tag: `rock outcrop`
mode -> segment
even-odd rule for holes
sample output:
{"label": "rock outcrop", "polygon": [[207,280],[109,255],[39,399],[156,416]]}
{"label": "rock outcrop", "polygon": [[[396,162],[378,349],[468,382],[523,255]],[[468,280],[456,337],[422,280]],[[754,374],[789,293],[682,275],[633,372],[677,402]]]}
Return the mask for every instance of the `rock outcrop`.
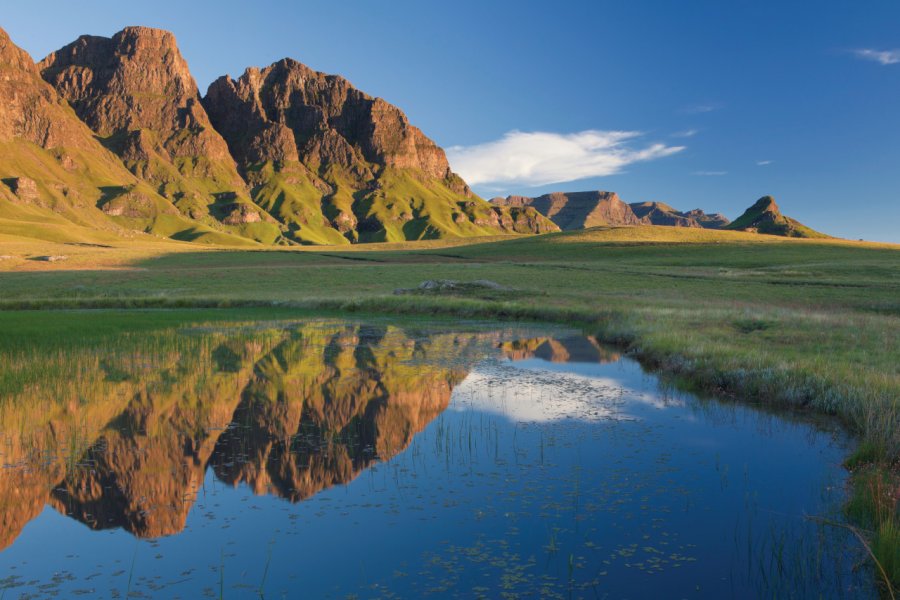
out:
{"label": "rock outcrop", "polygon": [[698,222],[701,227],[709,229],[723,229],[730,223],[729,219],[720,213],[706,213],[698,208],[682,213],[683,216],[693,219]]}
{"label": "rock outcrop", "polygon": [[720,214],[707,214],[699,208],[683,213],[664,203],[657,202],[630,203],[632,209],[638,217],[648,219],[650,224],[664,226],[721,229],[730,222],[726,217]]}
{"label": "rock outcrop", "polygon": [[[260,212],[249,199],[249,194],[223,139],[213,128],[201,103],[198,89],[173,35],[166,31],[142,27],[128,27],[111,37],[84,36],[46,57],[39,65],[41,74],[74,109],[77,115],[120,157],[131,172],[148,183],[176,206],[183,215],[211,226],[227,230],[226,225],[241,225],[227,220],[234,203],[244,204],[244,211]],[[272,241],[279,236],[278,228],[272,224],[267,227],[251,229],[232,226],[231,231],[262,241]]]}
{"label": "rock outcrop", "polygon": [[[6,219],[23,219],[36,237],[44,236],[44,227],[52,228],[54,240],[67,236],[77,239],[84,235],[122,235],[125,228],[152,230],[171,205],[127,170],[119,159],[99,143],[92,132],[78,117],[64,98],[42,79],[39,69],[29,55],[14,44],[4,30],[0,29],[0,181],[0,206]],[[139,194],[146,202],[146,218],[139,222],[118,220],[100,210],[102,206],[128,193]],[[165,218],[168,235],[177,235],[190,229],[196,238],[203,235],[204,227],[170,215]]]}
{"label": "rock outcrop", "polygon": [[783,215],[772,196],[764,196],[751,206],[737,219],[728,225],[725,229],[751,232],[788,237],[813,238],[825,238],[829,236],[813,230],[794,219]]}
{"label": "rock outcrop", "polygon": [[490,200],[493,205],[511,208],[533,208],[551,220],[563,230],[574,230],[597,226],[650,225],[697,228],[722,229],[729,224],[729,219],[718,213],[708,214],[700,209],[682,212],[662,202],[648,202],[625,204],[614,192],[598,191],[567,193],[557,192],[535,197],[512,195],[505,198],[497,197]]}
{"label": "rock outcrop", "polygon": [[300,161],[317,171],[332,165],[343,167],[360,177],[372,177],[371,167],[415,170],[433,179],[441,180],[461,196],[470,197],[471,193],[466,185],[452,173],[444,152],[417,128],[411,125],[403,112],[380,98],[373,98],[355,88],[343,77],[317,72],[292,59],[284,59],[264,69],[248,68],[237,81],[225,75],[212,83],[204,102],[216,127],[227,139],[237,161],[244,168],[266,161],[283,162]]}
{"label": "rock outcrop", "polygon": [[224,75],[211,84],[203,102],[215,128],[221,132],[254,194],[254,200],[288,226],[296,240],[309,243],[342,243],[364,241],[392,241],[465,235],[485,235],[499,232],[538,233],[557,229],[535,212],[503,209],[496,210],[474,195],[462,179],[451,170],[444,151],[412,124],[399,108],[354,88],[344,77],[322,74],[292,59],[283,59],[266,68],[248,68],[238,80]]}
{"label": "rock outcrop", "polygon": [[13,43],[6,32],[0,28],[0,118],[0,142],[25,141],[44,149],[64,147],[96,151],[96,143],[89,131],[75,118],[66,102],[42,81],[37,67],[29,55]]}
{"label": "rock outcrop", "polygon": [[591,191],[570,193],[556,192],[537,197],[513,196],[491,199],[495,205],[513,208],[531,207],[551,220],[563,230],[573,230],[599,226],[641,225],[650,223],[648,219],[638,217],[629,205],[623,202],[616,193],[603,191]]}

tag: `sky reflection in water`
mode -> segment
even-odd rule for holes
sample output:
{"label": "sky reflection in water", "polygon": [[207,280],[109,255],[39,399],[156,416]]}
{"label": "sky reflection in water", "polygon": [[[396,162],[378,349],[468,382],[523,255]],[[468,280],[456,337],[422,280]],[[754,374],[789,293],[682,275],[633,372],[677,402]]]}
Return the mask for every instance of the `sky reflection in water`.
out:
{"label": "sky reflection in water", "polygon": [[[867,573],[851,569],[863,557],[845,531],[817,526],[803,516],[822,515],[839,520],[845,474],[840,465],[850,442],[835,424],[667,391],[632,361],[573,332],[529,328],[508,329],[315,321],[285,325],[186,328],[147,341],[65,358],[94,378],[90,401],[51,400],[49,380],[6,402],[0,460],[0,575],[7,597],[288,597],[557,597],[561,598],[806,596],[869,597],[872,585]],[[65,399],[74,383],[55,382],[52,392]]]}

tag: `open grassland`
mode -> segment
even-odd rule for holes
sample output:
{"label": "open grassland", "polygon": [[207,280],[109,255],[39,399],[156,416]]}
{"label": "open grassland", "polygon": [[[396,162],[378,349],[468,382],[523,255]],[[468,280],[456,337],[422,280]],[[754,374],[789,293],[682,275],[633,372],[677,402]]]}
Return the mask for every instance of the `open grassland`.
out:
{"label": "open grassland", "polygon": [[[105,242],[97,246],[34,241],[12,236],[0,237],[0,305],[4,308],[272,305],[408,314],[414,313],[550,320],[579,323],[609,342],[620,344],[651,366],[669,373],[685,384],[727,396],[837,414],[861,436],[860,450],[849,464],[854,472],[854,495],[848,509],[863,529],[886,575],[900,583],[900,520],[898,516],[900,431],[900,246],[829,240],[799,240],[733,232],[652,227],[598,229],[536,237],[508,237],[359,246],[263,250],[215,249],[162,241]],[[510,290],[471,289],[466,292],[393,294],[429,279],[492,280]],[[68,259],[47,263],[35,258],[61,255]]]}

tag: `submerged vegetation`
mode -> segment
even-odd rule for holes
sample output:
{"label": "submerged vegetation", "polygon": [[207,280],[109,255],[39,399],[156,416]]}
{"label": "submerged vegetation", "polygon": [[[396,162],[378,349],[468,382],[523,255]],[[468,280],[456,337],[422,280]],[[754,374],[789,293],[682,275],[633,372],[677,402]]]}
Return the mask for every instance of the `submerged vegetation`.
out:
{"label": "submerged vegetation", "polygon": [[[861,438],[860,452],[847,464],[854,476],[849,510],[886,574],[898,583],[898,506],[900,442],[900,253],[896,246],[825,240],[788,240],[744,233],[650,227],[621,227],[479,243],[475,240],[295,251],[200,251],[179,244],[125,245],[122,252],[112,248],[31,243],[13,237],[0,268],[0,303],[6,308],[202,307],[253,306],[261,313],[300,309],[548,321],[578,324],[604,341],[620,345],[646,364],[674,376],[683,385],[753,402],[780,404],[837,415]],[[441,293],[394,295],[396,289],[412,289],[431,279],[490,280],[515,293],[469,286]],[[30,320],[9,312],[0,316],[5,333]],[[28,260],[34,255],[65,254],[69,260],[51,264]],[[49,313],[62,328],[73,313]],[[40,331],[48,321],[46,315],[33,322]]]}

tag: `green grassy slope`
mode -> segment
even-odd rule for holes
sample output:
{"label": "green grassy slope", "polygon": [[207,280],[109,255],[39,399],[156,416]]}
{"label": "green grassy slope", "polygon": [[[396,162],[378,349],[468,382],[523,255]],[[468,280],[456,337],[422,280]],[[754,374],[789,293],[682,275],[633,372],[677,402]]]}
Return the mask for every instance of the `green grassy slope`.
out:
{"label": "green grassy slope", "polygon": [[[0,232],[50,241],[69,239],[104,240],[111,236],[130,237],[139,232],[178,239],[188,239],[207,244],[247,246],[256,245],[250,240],[221,232],[187,218],[146,184],[133,177],[113,155],[97,144],[95,148],[84,148],[77,146],[44,149],[21,138],[0,143],[0,212]],[[37,185],[37,198],[17,198],[10,186],[12,179],[23,177],[34,180]]]}
{"label": "green grassy slope", "polygon": [[529,233],[533,230],[528,220],[549,232],[557,229],[551,222],[533,210],[519,211],[495,208],[480,198],[464,198],[440,182],[409,169],[380,168],[376,187],[372,188],[348,170],[331,164],[316,174],[301,163],[278,164],[269,162],[252,166],[246,173],[251,182],[254,201],[288,227],[287,237],[303,244],[329,245],[362,242],[392,242],[492,235],[499,233]]}

